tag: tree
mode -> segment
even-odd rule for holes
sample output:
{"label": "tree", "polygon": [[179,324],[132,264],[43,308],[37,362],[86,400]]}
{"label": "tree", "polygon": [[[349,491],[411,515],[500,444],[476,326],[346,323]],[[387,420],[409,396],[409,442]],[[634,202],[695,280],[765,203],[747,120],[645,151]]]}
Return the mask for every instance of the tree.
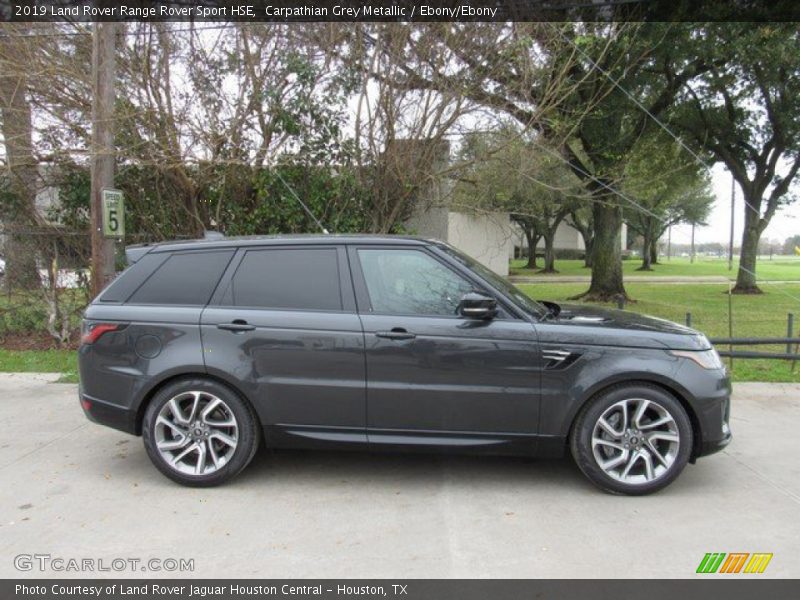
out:
{"label": "tree", "polygon": [[[709,23],[700,30],[687,32],[683,55],[705,55],[710,68],[704,73],[686,81],[678,104],[671,113],[671,124],[698,149],[709,153],[715,161],[723,163],[733,175],[744,196],[744,224],[739,267],[734,293],[761,293],[755,278],[759,239],[778,210],[795,199],[791,186],[800,167],[800,34],[795,23],[773,23]],[[673,78],[682,61],[662,62],[662,74]]]}
{"label": "tree", "polygon": [[795,250],[800,247],[800,235],[796,235],[786,238],[782,246],[782,254],[787,255],[794,255],[799,252]]}
{"label": "tree", "polygon": [[421,203],[444,203],[442,182],[451,170],[450,157],[450,137],[457,135],[459,122],[476,107],[467,97],[451,89],[412,85],[408,84],[408,65],[402,58],[412,39],[415,47],[434,61],[441,61],[431,43],[433,38],[415,37],[415,27],[408,24],[360,24],[354,27],[321,25],[307,28],[309,37],[326,54],[337,70],[347,74],[354,84],[354,133],[350,154],[364,189],[368,190],[371,216],[370,231],[380,233],[397,230]]}
{"label": "tree", "polygon": [[573,90],[558,106],[558,116],[551,127],[550,136],[564,139],[563,151],[576,175],[582,179],[592,200],[592,219],[594,231],[591,253],[592,278],[589,290],[577,297],[596,300],[607,300],[627,295],[623,284],[620,237],[623,209],[631,207],[629,201],[618,193],[624,177],[624,169],[639,144],[649,136],[659,132],[658,119],[674,102],[684,83],[708,69],[704,56],[695,56],[683,61],[680,69],[667,78],[656,74],[657,65],[670,61],[683,32],[668,24],[659,23],[627,24],[616,23],[598,25],[572,24],[561,26],[562,41],[551,48],[554,64],[567,78],[567,89]]}
{"label": "tree", "polygon": [[475,134],[468,137],[460,157],[468,165],[459,172],[459,180],[454,193],[456,205],[490,211],[502,210],[509,212],[511,219],[524,231],[529,249],[528,268],[536,267],[536,247],[540,239],[544,239],[545,251],[543,273],[555,273],[555,233],[562,222],[576,206],[579,183],[562,161],[555,159],[551,153],[543,152],[537,142],[525,138],[522,132],[510,127],[496,134]]}
{"label": "tree", "polygon": [[38,178],[37,161],[34,156],[32,115],[27,70],[20,63],[19,56],[30,56],[30,44],[26,43],[25,27],[6,27],[0,38],[0,113],[5,151],[7,184],[5,192],[1,190],[3,204],[0,208],[0,216],[8,233],[5,245],[6,265],[5,282],[8,289],[25,289],[38,288],[40,283],[36,262],[36,241],[32,231],[38,220],[35,206],[36,188]]}
{"label": "tree", "polygon": [[[604,301],[625,294],[622,276],[620,241],[622,202],[614,190],[629,153],[638,140],[658,127],[653,119],[670,107],[684,83],[706,69],[703,56],[682,62],[682,69],[669,78],[662,77],[656,67],[676,52],[674,36],[682,32],[671,25],[660,23],[555,24],[551,23],[477,24],[438,24],[412,29],[404,24],[404,46],[393,48],[392,59],[398,65],[395,85],[458,94],[491,111],[511,116],[526,130],[542,133],[551,145],[559,147],[575,174],[582,179],[587,193],[591,195],[594,235],[591,246],[592,282],[584,297]],[[631,96],[643,105],[631,101]]]}
{"label": "tree", "polygon": [[626,196],[637,204],[624,208],[625,220],[630,228],[641,236],[643,241],[641,271],[650,271],[657,260],[657,243],[668,227],[683,222],[701,224],[706,218],[715,199],[711,189],[709,176],[704,167],[695,161],[693,157],[665,133],[658,133],[642,140],[633,153],[624,171],[622,189]]}
{"label": "tree", "polygon": [[584,257],[584,268],[591,268],[592,264],[592,250],[594,235],[594,230],[592,218],[592,206],[585,203],[581,203],[570,211],[569,215],[565,222],[569,226],[578,231],[584,243],[585,252]]}

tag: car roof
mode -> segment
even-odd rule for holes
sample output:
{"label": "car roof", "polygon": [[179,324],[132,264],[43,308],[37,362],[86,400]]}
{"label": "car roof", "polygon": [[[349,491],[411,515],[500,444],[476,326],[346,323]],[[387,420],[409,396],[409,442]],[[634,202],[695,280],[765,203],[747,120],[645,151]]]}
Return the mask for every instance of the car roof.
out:
{"label": "car roof", "polygon": [[350,243],[355,244],[374,244],[429,245],[438,241],[417,236],[376,234],[292,234],[286,235],[239,236],[228,237],[216,236],[206,239],[164,241],[152,244],[142,244],[127,246],[126,253],[129,263],[135,262],[145,254],[152,252],[161,252],[204,249],[274,245],[325,245]]}

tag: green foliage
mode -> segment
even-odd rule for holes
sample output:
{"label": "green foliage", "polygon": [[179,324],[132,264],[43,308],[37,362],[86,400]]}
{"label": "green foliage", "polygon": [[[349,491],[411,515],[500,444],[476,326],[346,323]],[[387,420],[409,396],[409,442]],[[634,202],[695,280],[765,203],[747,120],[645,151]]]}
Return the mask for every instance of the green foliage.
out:
{"label": "green foliage", "polygon": [[[217,230],[229,235],[256,235],[286,233],[319,232],[319,228],[306,213],[292,192],[296,193],[330,232],[360,232],[368,229],[368,200],[352,169],[344,167],[336,169],[299,165],[254,169],[245,165],[202,165],[188,169],[189,176],[206,183],[198,191],[197,214],[203,228]],[[175,185],[172,178],[160,170],[124,164],[118,171],[114,185],[124,191],[126,202],[126,244],[194,237],[193,214],[184,202],[182,189]],[[60,169],[59,205],[48,215],[70,231],[88,231],[90,186],[88,170],[72,165],[66,165]]]}
{"label": "green foliage", "polygon": [[476,134],[467,137],[459,158],[468,165],[458,173],[459,181],[454,192],[455,201],[457,206],[479,210],[496,210],[507,211],[515,218],[542,232],[550,226],[559,214],[564,214],[580,204],[580,189],[579,182],[562,162],[540,147],[541,142],[534,139],[527,139],[523,132],[508,128],[493,134]]}
{"label": "green foliage", "polygon": [[367,200],[352,171],[345,169],[334,171],[328,168],[296,165],[261,170],[255,174],[247,196],[223,203],[218,222],[219,229],[229,235],[238,235],[319,232],[319,227],[303,209],[297,198],[298,196],[328,231],[340,233],[365,231],[368,226]]}
{"label": "green foliage", "polygon": [[[34,292],[28,293],[16,293],[12,295],[7,294],[0,297],[0,338],[8,334],[21,335],[46,332],[49,315],[49,309],[42,294]],[[61,314],[68,315],[69,325],[68,329],[75,334],[80,326],[81,316],[87,302],[85,291],[81,289],[68,289],[60,292],[58,297]]]}
{"label": "green foliage", "polygon": [[0,337],[11,333],[16,334],[24,334],[42,331],[46,330],[47,316],[47,311],[44,303],[27,301],[21,302],[10,302],[4,298],[0,311]]}
{"label": "green foliage", "polygon": [[624,214],[629,225],[637,232],[655,241],[668,227],[682,222],[703,224],[715,200],[708,171],[683,148],[664,132],[656,132],[635,146],[623,172],[622,191],[640,206],[624,205]]}

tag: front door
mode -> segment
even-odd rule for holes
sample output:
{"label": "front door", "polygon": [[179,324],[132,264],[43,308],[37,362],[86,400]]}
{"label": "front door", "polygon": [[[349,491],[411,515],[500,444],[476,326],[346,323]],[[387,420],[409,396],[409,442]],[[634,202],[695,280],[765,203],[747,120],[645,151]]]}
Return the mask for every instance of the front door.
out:
{"label": "front door", "polygon": [[460,272],[423,246],[361,246],[348,249],[360,315],[365,335],[367,378],[367,431],[370,444],[428,444],[462,446],[482,446],[499,451],[511,442],[531,443],[537,431],[539,406],[539,356],[534,329],[530,322],[514,317],[504,309],[494,320],[474,320],[458,316],[457,308],[462,295],[476,289],[491,293],[476,280]]}

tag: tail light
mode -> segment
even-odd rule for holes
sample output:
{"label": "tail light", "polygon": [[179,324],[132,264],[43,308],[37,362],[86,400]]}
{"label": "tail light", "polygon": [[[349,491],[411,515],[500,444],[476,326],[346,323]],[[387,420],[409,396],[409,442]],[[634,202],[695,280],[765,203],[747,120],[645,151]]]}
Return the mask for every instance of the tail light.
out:
{"label": "tail light", "polygon": [[82,329],[81,344],[94,344],[100,337],[106,333],[120,330],[124,328],[126,324],[116,323],[90,322],[84,322]]}

